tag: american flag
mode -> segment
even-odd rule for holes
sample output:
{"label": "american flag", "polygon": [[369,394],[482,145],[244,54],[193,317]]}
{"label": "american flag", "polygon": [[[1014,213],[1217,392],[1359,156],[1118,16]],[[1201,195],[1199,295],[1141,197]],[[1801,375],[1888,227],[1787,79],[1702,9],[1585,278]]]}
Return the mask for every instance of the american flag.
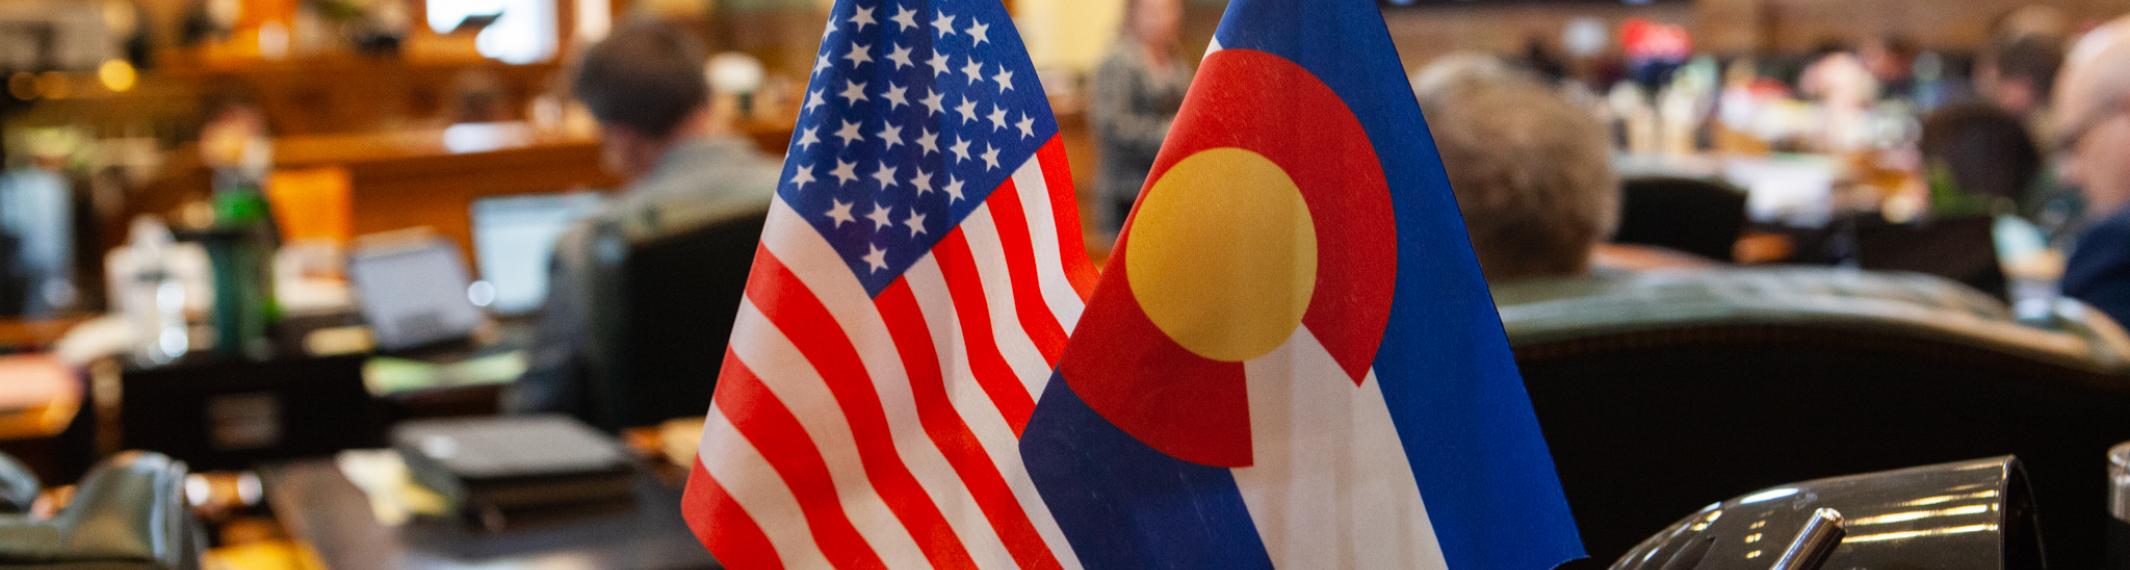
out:
{"label": "american flag", "polygon": [[1022,41],[999,0],[839,0],[832,10],[710,411],[682,507],[693,530],[718,559],[732,567],[1079,567],[1062,533],[1032,485],[1016,444],[1093,286],[1095,273],[1085,254],[1059,129]]}

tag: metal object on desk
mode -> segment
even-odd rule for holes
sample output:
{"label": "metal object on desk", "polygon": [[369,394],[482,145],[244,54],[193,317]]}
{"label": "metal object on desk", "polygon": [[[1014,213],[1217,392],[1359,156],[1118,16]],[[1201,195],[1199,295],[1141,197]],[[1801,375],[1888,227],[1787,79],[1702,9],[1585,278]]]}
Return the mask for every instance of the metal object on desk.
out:
{"label": "metal object on desk", "polygon": [[1723,569],[1897,568],[1988,569],[2042,568],[2042,549],[2024,471],[2015,458],[1998,458],[1818,480],[1774,487],[1708,506],[1655,534],[1612,564],[1615,570],[1649,570],[1679,568]]}

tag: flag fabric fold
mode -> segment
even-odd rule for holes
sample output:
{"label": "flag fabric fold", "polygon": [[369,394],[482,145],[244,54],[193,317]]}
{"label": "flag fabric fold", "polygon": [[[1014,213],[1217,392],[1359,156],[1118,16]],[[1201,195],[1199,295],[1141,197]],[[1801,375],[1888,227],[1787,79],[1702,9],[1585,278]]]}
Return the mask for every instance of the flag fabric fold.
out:
{"label": "flag fabric fold", "polygon": [[1078,568],[1079,563],[1025,471],[1017,443],[1091,291],[1095,272],[1086,257],[1058,126],[1029,57],[1003,6],[995,0],[838,0],[832,10],[714,396],[682,506],[686,521],[716,558],[734,568],[800,567]]}
{"label": "flag fabric fold", "polygon": [[1233,0],[1107,267],[1021,441],[1022,457],[1060,530],[1087,567],[1548,568],[1583,555],[1576,529],[1443,170],[1375,2],[1364,0]]}

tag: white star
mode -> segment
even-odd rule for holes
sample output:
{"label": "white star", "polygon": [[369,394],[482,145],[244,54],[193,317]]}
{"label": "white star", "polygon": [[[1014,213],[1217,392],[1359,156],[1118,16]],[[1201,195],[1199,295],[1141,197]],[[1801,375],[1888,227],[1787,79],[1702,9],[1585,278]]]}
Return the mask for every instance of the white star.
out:
{"label": "white star", "polygon": [[832,200],[832,206],[826,216],[835,222],[833,228],[839,228],[845,224],[856,221],[851,212],[852,204],[844,202],[840,200]]}
{"label": "white star", "polygon": [[814,168],[804,164],[800,164],[797,169],[791,180],[792,186],[803,191],[806,185],[817,182],[814,172]]}
{"label": "white star", "polygon": [[893,150],[895,147],[908,144],[902,133],[903,131],[902,127],[896,126],[891,123],[884,123],[882,128],[874,137],[884,141],[886,145],[886,150]]}
{"label": "white star", "polygon": [[983,79],[982,74],[983,65],[972,57],[968,63],[962,68],[962,72],[967,76],[969,83],[973,85]]}
{"label": "white star", "polygon": [[899,172],[899,168],[891,166],[883,162],[879,168],[872,174],[872,178],[881,185],[882,190],[894,187],[899,183],[897,179]]}
{"label": "white star", "polygon": [[1007,125],[1007,111],[1002,107],[996,107],[987,119],[994,125],[994,131],[1004,130]]}
{"label": "white star", "polygon": [[939,134],[927,128],[917,140],[917,145],[925,151],[919,157],[930,154],[939,154],[939,149],[938,140]]}
{"label": "white star", "polygon": [[885,251],[876,246],[868,244],[870,252],[862,258],[875,273],[883,271],[888,268],[885,259]]}
{"label": "white star", "polygon": [[904,226],[910,230],[912,239],[927,232],[924,226],[926,216],[918,212],[913,209],[904,221]]}
{"label": "white star", "polygon": [[944,97],[942,93],[935,89],[928,95],[921,99],[922,104],[930,110],[930,114],[934,116],[940,115],[944,112],[945,108],[943,100]]}
{"label": "white star", "polygon": [[944,190],[950,197],[950,204],[955,201],[964,200],[963,189],[964,183],[950,175],[949,181]]}
{"label": "white star", "polygon": [[915,189],[916,193],[920,197],[930,192],[935,191],[934,184],[934,174],[925,171],[921,165],[914,176],[909,182],[911,186]]}
{"label": "white star", "polygon": [[827,53],[817,54],[817,59],[813,69],[813,73],[817,74],[825,70],[831,69],[833,66]]}
{"label": "white star", "polygon": [[987,169],[996,170],[1000,167],[999,159],[1000,149],[993,147],[980,154],[987,165]]}
{"label": "white star", "polygon": [[975,111],[977,105],[975,101],[971,100],[964,100],[962,104],[956,107],[956,111],[961,115],[965,124],[972,123],[977,120],[977,115]]}
{"label": "white star", "polygon": [[874,60],[871,53],[871,47],[865,44],[853,43],[853,47],[845,55],[843,59],[852,63],[853,70],[860,65],[873,62]]}
{"label": "white star", "polygon": [[1014,72],[1002,66],[998,74],[994,75],[992,79],[999,84],[1001,93],[1013,90],[1013,82]]}
{"label": "white star", "polygon": [[803,151],[810,151],[811,146],[818,144],[821,142],[818,136],[818,128],[811,128],[807,129],[802,129],[799,134],[800,138],[795,144]]}
{"label": "white star", "polygon": [[951,75],[952,69],[949,55],[935,51],[927,63],[933,70],[935,77]]}
{"label": "white star", "polygon": [[858,102],[865,101],[869,99],[865,92],[866,84],[867,83],[847,80],[845,89],[838,96],[845,99],[847,104],[854,104]]}
{"label": "white star", "polygon": [[953,26],[954,21],[956,17],[941,11],[931,24],[942,38],[949,35],[954,35],[956,31]]}
{"label": "white star", "polygon": [[972,47],[983,44],[988,41],[988,31],[990,27],[987,23],[975,22],[967,29],[967,33],[973,38]]}
{"label": "white star", "polygon": [[891,83],[890,89],[882,97],[891,103],[891,110],[899,109],[902,106],[908,106],[908,98],[907,93],[909,89],[905,87],[897,86]]}
{"label": "white star", "polygon": [[918,12],[909,9],[900,5],[896,5],[897,14],[890,18],[893,23],[897,24],[899,31],[905,31],[918,26],[916,19]]}
{"label": "white star", "polygon": [[857,6],[853,15],[848,21],[854,24],[857,32],[863,32],[866,26],[878,24],[874,16],[875,9],[870,7]]}
{"label": "white star", "polygon": [[825,40],[831,35],[838,31],[836,23],[833,19],[829,19],[825,24],[822,37]]}
{"label": "white star", "polygon": [[843,161],[839,159],[838,164],[832,171],[831,175],[839,181],[839,185],[847,185],[856,181],[858,177],[855,172],[855,164]]}
{"label": "white star", "polygon": [[849,147],[855,142],[863,138],[860,132],[860,123],[844,121],[840,129],[836,132],[835,136],[842,140],[843,146]]}
{"label": "white star", "polygon": [[898,70],[904,68],[913,67],[912,53],[912,49],[898,44],[891,49],[891,53],[886,56],[891,62],[893,62]]}
{"label": "white star", "polygon": [[811,112],[821,105],[825,104],[825,99],[823,95],[823,91],[818,89],[809,92],[805,106],[805,111]]}
{"label": "white star", "polygon": [[1034,138],[1034,130],[1035,120],[1031,114],[1023,118],[1016,124],[1017,129],[1020,131],[1024,139],[1030,138]]}
{"label": "white star", "polygon": [[970,141],[966,140],[961,140],[950,145],[950,152],[957,156],[957,163],[970,160],[971,153],[969,149],[970,145]]}
{"label": "white star", "polygon": [[887,227],[892,225],[891,216],[891,207],[875,204],[874,209],[868,214],[865,217],[874,223],[876,231],[884,230]]}

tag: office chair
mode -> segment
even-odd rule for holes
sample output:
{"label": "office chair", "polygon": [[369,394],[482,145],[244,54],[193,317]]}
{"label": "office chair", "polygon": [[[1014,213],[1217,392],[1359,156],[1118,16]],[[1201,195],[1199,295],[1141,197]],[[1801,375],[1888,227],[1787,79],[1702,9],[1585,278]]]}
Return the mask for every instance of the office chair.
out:
{"label": "office chair", "polygon": [[0,480],[7,480],[7,510],[0,512],[0,567],[85,568],[163,570],[199,569],[206,536],[192,515],[185,493],[186,465],[156,453],[132,452],[111,458],[89,473],[66,506],[51,518],[35,518],[14,507],[20,483],[26,476],[12,460],[0,461]]}
{"label": "office chair", "polygon": [[1656,530],[1713,500],[1793,481],[2009,454],[2025,462],[2032,477],[2047,553],[2057,567],[2095,567],[2104,524],[2106,451],[2130,433],[2130,342],[2114,323],[2069,300],[2057,309],[2056,331],[2019,326],[2000,302],[1938,278],[1822,269],[1784,269],[1618,275],[1498,285],[1495,298],[1585,543],[1596,560],[1611,560]]}
{"label": "office chair", "polygon": [[1745,226],[1747,215],[1747,196],[1744,191],[1718,181],[1679,177],[1652,176],[1628,178],[1622,181],[1621,210],[1619,225],[1612,241],[1616,243],[1657,246],[1720,261],[1733,261],[1733,248]]}
{"label": "office chair", "polygon": [[[28,298],[28,276],[21,262],[23,254],[21,239],[9,232],[0,228],[0,317],[21,315],[25,311]],[[4,352],[6,347],[0,347],[0,352]]]}
{"label": "office chair", "polygon": [[1939,276],[1958,282],[2001,299],[2008,298],[2007,281],[1995,248],[1994,219],[1987,216],[1970,216],[1937,219],[1915,224],[1893,224],[1875,216],[1862,216],[1853,226],[1856,263],[1863,269],[1878,271],[1907,271]]}
{"label": "office chair", "polygon": [[655,424],[675,418],[699,417],[707,411],[767,214],[766,207],[751,207],[724,213],[680,231],[625,246],[625,254],[596,262],[603,268],[593,284],[592,303],[587,311],[592,337],[586,358],[591,362],[587,385],[588,423],[612,431]]}

